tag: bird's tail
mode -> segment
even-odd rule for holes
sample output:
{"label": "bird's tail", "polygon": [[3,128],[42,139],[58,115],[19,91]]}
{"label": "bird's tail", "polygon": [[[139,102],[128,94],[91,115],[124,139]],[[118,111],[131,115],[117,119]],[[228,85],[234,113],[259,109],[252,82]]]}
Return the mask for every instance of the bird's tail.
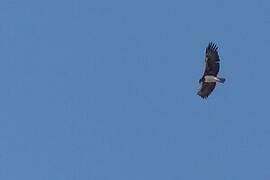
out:
{"label": "bird's tail", "polygon": [[226,79],[224,78],[218,78],[220,83],[224,83]]}

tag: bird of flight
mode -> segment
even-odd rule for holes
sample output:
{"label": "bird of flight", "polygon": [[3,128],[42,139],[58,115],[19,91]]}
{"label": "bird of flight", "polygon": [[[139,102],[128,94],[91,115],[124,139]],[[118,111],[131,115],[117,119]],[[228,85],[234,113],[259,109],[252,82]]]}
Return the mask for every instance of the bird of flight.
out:
{"label": "bird of flight", "polygon": [[218,48],[215,43],[210,42],[206,49],[205,56],[205,70],[203,75],[199,82],[201,86],[197,94],[198,95],[203,98],[207,98],[212,92],[215,89],[216,83],[223,83],[225,82],[225,78],[218,77],[217,75],[219,71],[220,65],[220,61],[218,53]]}

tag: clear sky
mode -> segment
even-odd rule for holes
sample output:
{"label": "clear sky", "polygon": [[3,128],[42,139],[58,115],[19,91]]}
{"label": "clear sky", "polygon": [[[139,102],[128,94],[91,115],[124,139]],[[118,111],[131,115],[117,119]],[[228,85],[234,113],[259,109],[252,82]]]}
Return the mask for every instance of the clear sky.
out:
{"label": "clear sky", "polygon": [[[0,180],[166,180],[265,180],[270,178],[270,118],[269,100],[270,84],[269,75],[270,57],[270,0],[222,0],[218,1],[210,0],[199,1],[191,0],[62,0],[0,0],[0,172]],[[204,100],[197,96],[198,81],[204,70],[204,51],[209,41],[216,42],[219,47],[221,62],[220,75],[227,79],[224,85],[219,85],[208,99]]]}

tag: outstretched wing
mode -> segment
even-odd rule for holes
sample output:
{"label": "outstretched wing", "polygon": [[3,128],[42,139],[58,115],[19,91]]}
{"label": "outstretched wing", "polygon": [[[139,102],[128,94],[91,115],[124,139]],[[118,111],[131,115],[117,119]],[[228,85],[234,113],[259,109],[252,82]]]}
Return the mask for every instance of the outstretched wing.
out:
{"label": "outstretched wing", "polygon": [[207,82],[203,82],[201,86],[201,87],[197,93],[197,95],[201,96],[203,98],[207,98],[215,88],[216,84],[215,82],[209,82],[211,83]]}
{"label": "outstretched wing", "polygon": [[205,61],[206,65],[205,69],[204,76],[207,75],[212,75],[217,76],[217,75],[219,71],[220,66],[219,61],[220,61],[218,53],[218,47],[213,43],[211,41],[206,49],[205,56]]}

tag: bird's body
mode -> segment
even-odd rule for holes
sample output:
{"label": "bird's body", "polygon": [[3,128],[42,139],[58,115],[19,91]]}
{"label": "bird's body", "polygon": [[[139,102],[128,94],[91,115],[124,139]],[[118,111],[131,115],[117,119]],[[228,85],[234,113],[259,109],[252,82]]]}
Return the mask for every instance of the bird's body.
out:
{"label": "bird's body", "polygon": [[207,98],[215,88],[217,82],[218,83],[223,83],[225,82],[225,78],[218,77],[217,75],[219,71],[220,65],[220,61],[218,53],[218,48],[215,44],[210,42],[207,48],[206,47],[205,58],[205,63],[206,65],[203,77],[199,80],[199,84],[200,82],[201,86],[197,94],[203,98]]}

